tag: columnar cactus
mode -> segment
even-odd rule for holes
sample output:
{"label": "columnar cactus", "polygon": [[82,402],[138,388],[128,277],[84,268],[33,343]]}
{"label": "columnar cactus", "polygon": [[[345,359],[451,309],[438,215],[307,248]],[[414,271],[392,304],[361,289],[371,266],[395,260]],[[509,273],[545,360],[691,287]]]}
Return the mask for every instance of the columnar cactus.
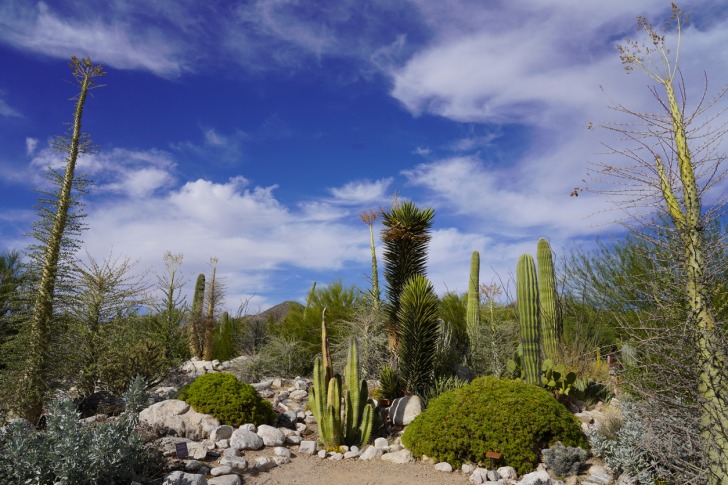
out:
{"label": "columnar cactus", "polygon": [[368,390],[367,381],[359,379],[359,374],[356,339],[351,339],[345,372],[346,402],[346,426],[344,430],[344,443],[349,446],[362,446],[368,442],[372,432],[374,408],[368,397]]}
{"label": "columnar cactus", "polygon": [[359,379],[357,349],[355,341],[351,341],[345,372],[346,395],[344,413],[342,417],[342,380],[339,374],[334,375],[331,364],[324,310],[322,318],[322,357],[317,357],[314,364],[313,385],[309,390],[309,401],[311,409],[318,424],[322,443],[328,448],[337,447],[343,444],[362,446],[369,441],[373,425],[374,408],[368,397],[368,389],[365,381]]}
{"label": "columnar cactus", "polygon": [[540,301],[541,335],[545,357],[548,359],[557,360],[558,347],[562,339],[562,327],[557,305],[557,296],[551,247],[545,237],[538,240],[537,249],[539,299]]}
{"label": "columnar cactus", "polygon": [[539,341],[539,296],[536,269],[532,256],[525,254],[519,257],[516,274],[517,300],[521,330],[522,360],[523,370],[526,382],[533,384],[540,385],[540,371],[541,367]]}
{"label": "columnar cactus", "polygon": [[478,251],[473,251],[471,258],[469,283],[468,288],[467,313],[466,319],[467,323],[467,330],[470,341],[471,349],[475,342],[480,319],[479,281],[480,260]]}

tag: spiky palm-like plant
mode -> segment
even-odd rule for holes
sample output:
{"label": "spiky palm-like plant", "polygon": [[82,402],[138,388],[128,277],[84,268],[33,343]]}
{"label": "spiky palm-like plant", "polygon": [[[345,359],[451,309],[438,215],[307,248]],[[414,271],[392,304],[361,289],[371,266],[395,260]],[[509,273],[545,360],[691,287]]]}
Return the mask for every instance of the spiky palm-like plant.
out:
{"label": "spiky palm-like plant", "polygon": [[386,281],[387,302],[386,307],[390,345],[391,350],[396,349],[399,340],[398,327],[398,315],[400,307],[400,296],[409,279],[416,275],[426,275],[427,252],[434,215],[434,210],[430,208],[420,209],[411,201],[395,204],[390,211],[383,213],[383,222],[384,228],[381,234],[384,246],[383,256],[385,264],[384,274]]}
{"label": "spiky palm-like plant", "polygon": [[409,279],[401,294],[399,310],[397,314],[399,342],[397,349],[400,374],[405,384],[405,390],[409,393],[424,396],[433,381],[436,360],[437,346],[439,338],[439,300],[431,283],[422,274],[417,274]]}

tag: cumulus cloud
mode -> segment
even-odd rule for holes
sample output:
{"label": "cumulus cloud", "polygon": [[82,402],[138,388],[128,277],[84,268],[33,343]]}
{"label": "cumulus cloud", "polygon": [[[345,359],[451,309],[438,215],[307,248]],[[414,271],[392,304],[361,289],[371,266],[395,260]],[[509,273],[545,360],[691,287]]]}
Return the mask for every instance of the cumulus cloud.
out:
{"label": "cumulus cloud", "polygon": [[38,139],[29,137],[26,137],[25,143],[26,147],[26,153],[28,156],[32,156],[34,154],[38,144]]}
{"label": "cumulus cloud", "polygon": [[350,205],[355,205],[380,203],[389,196],[388,191],[393,179],[390,177],[374,181],[364,180],[349,182],[341,187],[328,188],[335,201],[333,202]]}

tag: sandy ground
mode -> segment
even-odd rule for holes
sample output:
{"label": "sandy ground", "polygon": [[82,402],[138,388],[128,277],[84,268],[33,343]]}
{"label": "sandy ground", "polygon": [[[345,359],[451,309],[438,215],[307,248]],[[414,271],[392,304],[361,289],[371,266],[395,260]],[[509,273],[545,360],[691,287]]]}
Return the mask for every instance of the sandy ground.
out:
{"label": "sandy ground", "polygon": [[[380,485],[445,485],[456,484],[461,485],[469,483],[468,478],[460,472],[446,473],[435,470],[434,465],[417,462],[405,464],[396,464],[380,460],[361,461],[357,460],[343,460],[339,461],[323,460],[315,456],[296,454],[292,459],[291,463],[276,467],[268,471],[254,474],[247,472],[242,476],[244,484],[268,485],[309,484]],[[245,453],[246,458],[255,458],[254,454]],[[268,457],[271,453],[260,453]]]}

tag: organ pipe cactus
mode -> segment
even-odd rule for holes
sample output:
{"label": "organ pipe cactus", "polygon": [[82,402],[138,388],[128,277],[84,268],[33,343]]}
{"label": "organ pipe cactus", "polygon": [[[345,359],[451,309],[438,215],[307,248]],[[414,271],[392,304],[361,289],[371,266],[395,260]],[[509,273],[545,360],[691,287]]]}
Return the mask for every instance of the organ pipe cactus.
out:
{"label": "organ pipe cactus", "polygon": [[551,247],[545,237],[538,240],[537,248],[538,278],[539,299],[540,303],[541,335],[544,354],[547,359],[557,360],[558,346],[562,339],[562,327],[557,305],[557,296]]}
{"label": "organ pipe cactus", "polygon": [[480,319],[479,281],[480,259],[478,251],[473,251],[471,258],[469,283],[468,288],[467,311],[466,319],[467,323],[467,330],[470,342],[471,349],[473,348],[477,335],[477,331]]}
{"label": "organ pipe cactus", "polygon": [[526,382],[538,385],[540,384],[540,373],[541,365],[540,361],[539,334],[539,296],[535,264],[532,257],[528,253],[520,256],[518,261],[516,274],[517,300],[521,331],[522,359],[523,372]]}
{"label": "organ pipe cactus", "polygon": [[338,447],[343,444],[362,446],[369,441],[373,425],[374,408],[368,397],[368,389],[365,381],[359,381],[357,350],[355,341],[351,341],[345,372],[346,391],[344,412],[342,416],[342,380],[340,375],[333,373],[330,356],[324,310],[322,318],[322,356],[316,358],[314,365],[313,385],[309,390],[309,401],[311,409],[318,424],[320,437],[325,447],[330,448]]}

